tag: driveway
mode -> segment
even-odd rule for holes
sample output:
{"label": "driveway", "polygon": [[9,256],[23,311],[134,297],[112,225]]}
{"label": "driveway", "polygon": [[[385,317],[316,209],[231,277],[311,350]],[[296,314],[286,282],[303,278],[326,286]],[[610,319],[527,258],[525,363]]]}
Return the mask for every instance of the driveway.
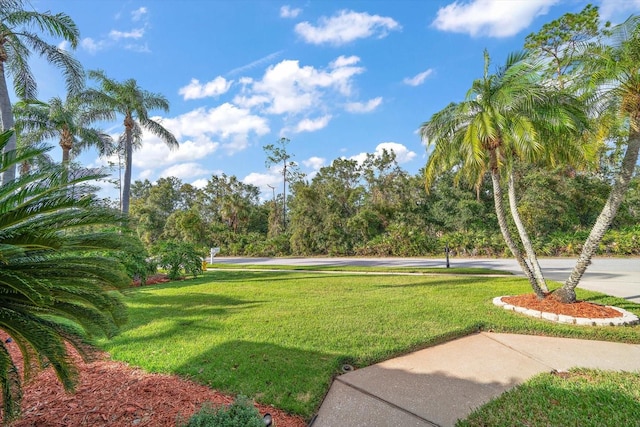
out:
{"label": "driveway", "polygon": [[[636,303],[640,303],[640,258],[606,258],[602,257],[593,259],[578,287],[628,299]],[[215,263],[274,265],[308,265],[373,266],[418,267],[445,267],[445,260],[441,258],[317,258],[301,257],[279,258],[214,257]],[[523,275],[515,259],[471,258],[450,258],[451,267],[483,267],[508,271],[518,275]],[[541,258],[539,261],[545,277],[551,280],[562,282],[568,277],[576,262],[576,258]]]}

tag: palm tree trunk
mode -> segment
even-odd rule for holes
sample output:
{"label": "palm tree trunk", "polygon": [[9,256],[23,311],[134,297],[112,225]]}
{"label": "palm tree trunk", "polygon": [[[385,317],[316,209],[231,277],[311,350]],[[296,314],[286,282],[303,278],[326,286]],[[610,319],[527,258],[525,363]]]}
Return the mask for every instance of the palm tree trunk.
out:
{"label": "palm tree trunk", "polygon": [[124,178],[122,193],[122,213],[127,215],[129,211],[130,193],[132,170],[132,144],[133,134],[132,136],[133,121],[131,117],[125,117],[125,151],[124,155],[125,159]]}
{"label": "palm tree trunk", "polygon": [[530,283],[534,291],[539,298],[543,298],[544,294],[537,284],[532,272],[514,241],[508,228],[503,201],[503,197],[500,182],[500,177],[496,170],[492,170],[491,175],[493,187],[495,210],[501,232],[505,241]]}
{"label": "palm tree trunk", "polygon": [[[0,124],[2,130],[7,130],[14,127],[14,122],[10,98],[6,81],[4,69],[4,61],[0,59]],[[15,179],[16,171],[16,166],[14,166],[7,168],[0,177],[0,185],[6,183]],[[5,153],[16,148],[17,139],[15,133],[13,133],[3,151]]]}
{"label": "palm tree trunk", "polygon": [[574,268],[570,276],[561,288],[554,293],[559,300],[566,303],[575,302],[576,298],[575,289],[587,268],[591,263],[591,258],[595,253],[602,238],[614,219],[619,207],[622,202],[627,191],[635,169],[640,149],[640,132],[632,130],[629,139],[626,152],[623,160],[621,170],[614,183],[609,196],[588,237],[583,246],[582,251]]}
{"label": "palm tree trunk", "polygon": [[548,288],[543,274],[540,267],[536,254],[520,216],[517,206],[514,175],[510,172],[508,183],[508,195],[511,215],[517,229],[535,278],[537,284],[544,293],[549,293]]}

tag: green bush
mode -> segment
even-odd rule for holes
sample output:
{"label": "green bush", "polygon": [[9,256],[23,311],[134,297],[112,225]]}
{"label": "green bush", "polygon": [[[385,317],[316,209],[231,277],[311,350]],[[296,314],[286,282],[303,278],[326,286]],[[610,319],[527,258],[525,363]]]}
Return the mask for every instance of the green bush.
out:
{"label": "green bush", "polygon": [[183,427],[265,427],[264,422],[258,411],[246,397],[239,396],[231,405],[215,408],[208,403],[204,404],[201,409],[190,418],[187,423],[178,422],[178,426]]}
{"label": "green bush", "polygon": [[171,241],[159,242],[154,248],[154,252],[158,257],[158,265],[163,268],[167,269],[169,278],[173,280],[181,276],[182,270],[186,274],[192,274],[195,278],[202,270],[202,255],[198,249],[192,244],[184,242]]}

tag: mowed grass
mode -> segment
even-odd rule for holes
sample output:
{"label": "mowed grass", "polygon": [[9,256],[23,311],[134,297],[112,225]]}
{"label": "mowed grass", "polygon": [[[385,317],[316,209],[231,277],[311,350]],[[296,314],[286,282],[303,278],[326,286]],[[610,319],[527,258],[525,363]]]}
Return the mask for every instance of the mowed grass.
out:
{"label": "mowed grass", "polygon": [[[491,299],[496,296],[531,292],[527,282],[515,277],[435,276],[386,275],[276,271],[209,271],[201,278],[127,290],[125,294],[130,320],[118,337],[100,343],[113,357],[149,371],[178,374],[228,393],[240,394],[308,418],[313,414],[341,366],[346,363],[361,367],[471,333],[479,329],[530,334],[539,334],[640,343],[638,327],[612,327],[592,328],[556,324],[515,314],[493,306]],[[578,297],[603,304],[614,305],[640,314],[640,305],[582,290]]]}
{"label": "mowed grass", "polygon": [[250,264],[213,263],[215,264],[208,264],[209,268],[228,270],[230,269],[253,270],[278,270],[301,271],[333,271],[371,273],[399,273],[424,274],[481,275],[512,275],[511,272],[486,268],[470,267],[463,268],[459,267],[448,268],[444,267],[400,267],[378,266],[373,267],[369,266],[347,265],[300,265]]}
{"label": "mowed grass", "polygon": [[550,426],[612,427],[640,425],[640,373],[609,372],[589,369],[573,369],[565,373],[545,373],[534,377],[525,383],[509,391],[475,411],[467,419],[456,423],[457,427],[515,426],[545,427]]}

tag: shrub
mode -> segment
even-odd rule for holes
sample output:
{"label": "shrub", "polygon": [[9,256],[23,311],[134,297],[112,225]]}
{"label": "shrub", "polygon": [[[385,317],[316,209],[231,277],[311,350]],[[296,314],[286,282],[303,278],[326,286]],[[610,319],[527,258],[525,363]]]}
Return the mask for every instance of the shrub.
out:
{"label": "shrub", "polygon": [[264,427],[265,424],[257,409],[251,403],[248,399],[242,396],[239,396],[231,405],[216,408],[212,407],[210,403],[205,403],[200,410],[191,417],[186,424],[178,422],[179,427]]}
{"label": "shrub", "polygon": [[183,269],[186,274],[192,274],[195,278],[202,270],[202,255],[193,244],[182,242],[170,241],[161,242],[154,248],[154,252],[158,257],[158,265],[163,268],[167,269],[169,278],[173,280],[179,278]]}

